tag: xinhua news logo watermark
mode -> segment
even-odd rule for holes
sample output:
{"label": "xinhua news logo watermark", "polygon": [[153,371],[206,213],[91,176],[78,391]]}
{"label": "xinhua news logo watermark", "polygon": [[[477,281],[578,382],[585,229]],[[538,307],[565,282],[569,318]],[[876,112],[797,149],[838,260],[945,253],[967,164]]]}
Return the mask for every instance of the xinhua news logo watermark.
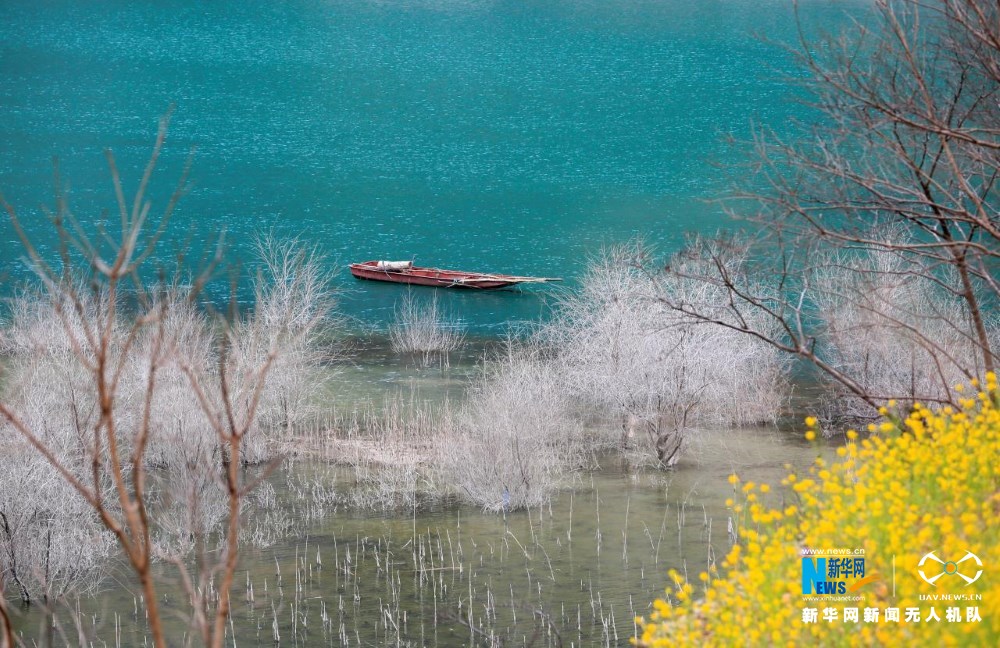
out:
{"label": "xinhua news logo watermark", "polygon": [[[985,570],[982,560],[968,549],[958,560],[944,560],[934,551],[924,554],[917,565],[916,574],[925,582],[937,588],[949,589],[953,586],[962,586],[962,590],[917,594],[917,600],[931,607],[902,606],[885,601],[883,606],[873,605],[866,607],[834,607],[836,601],[859,601],[865,599],[863,595],[854,595],[863,585],[883,579],[868,569],[864,550],[817,550],[803,549],[801,554],[803,600],[821,604],[814,607],[808,605],[801,610],[801,622],[805,624],[829,623],[894,624],[977,624],[983,621],[980,610],[983,595],[963,589],[979,580]],[[896,600],[896,559],[892,556],[891,600]]]}
{"label": "xinhua news logo watermark", "polygon": [[801,587],[803,596],[834,596],[855,593],[866,584],[877,580],[877,575],[868,573],[864,549],[828,549],[824,550],[804,550],[801,559]]}

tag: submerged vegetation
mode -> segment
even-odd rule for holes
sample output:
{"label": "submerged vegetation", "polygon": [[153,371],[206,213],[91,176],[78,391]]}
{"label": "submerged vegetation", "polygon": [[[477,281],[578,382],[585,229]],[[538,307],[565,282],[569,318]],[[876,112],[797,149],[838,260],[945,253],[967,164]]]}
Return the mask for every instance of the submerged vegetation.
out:
{"label": "submerged vegetation", "polygon": [[[178,287],[150,290],[144,314],[138,314],[120,293],[103,289],[91,290],[81,282],[51,283],[23,292],[11,302],[11,317],[0,338],[6,366],[3,404],[8,418],[0,425],[0,443],[13,468],[0,472],[0,564],[24,602],[56,598],[77,588],[92,589],[98,585],[114,538],[93,511],[89,496],[111,503],[117,497],[108,452],[135,462],[120,474],[129,481],[141,470],[150,483],[145,513],[156,522],[149,550],[161,559],[185,554],[219,532],[227,513],[226,497],[217,473],[228,462],[249,466],[266,462],[280,454],[279,439],[305,417],[321,384],[318,368],[323,354],[314,336],[330,312],[329,290],[320,261],[291,244],[260,243],[264,269],[257,282],[257,309],[223,329],[194,304],[190,288]],[[230,415],[245,432],[238,448],[220,443],[212,417]],[[117,429],[111,437],[93,436],[110,418]],[[109,366],[107,383],[94,381],[94,372]],[[226,375],[225,393],[212,389]],[[89,495],[78,492],[72,482],[87,485]]]}
{"label": "submerged vegetation", "polygon": [[424,366],[429,366],[436,360],[440,366],[448,366],[450,354],[462,346],[465,336],[458,323],[450,321],[439,305],[436,291],[427,302],[421,303],[409,290],[397,304],[395,311],[395,318],[389,330],[390,343],[394,352],[412,354],[417,357]]}
{"label": "submerged vegetation", "polygon": [[[647,270],[652,256],[638,244],[612,249],[594,261],[587,269],[579,292],[567,294],[558,305],[554,318],[539,331],[538,342],[549,351],[564,394],[576,405],[595,414],[621,422],[620,450],[640,463],[654,463],[667,468],[679,461],[686,437],[705,424],[727,427],[775,422],[788,394],[788,359],[776,349],[726,327],[696,319],[667,308],[667,300],[698,298],[706,303],[719,302],[719,317],[725,318],[723,294],[714,284],[674,278]],[[730,272],[740,273],[742,261],[734,258]]]}
{"label": "submerged vegetation", "polygon": [[462,403],[434,412],[392,404],[386,407],[384,421],[368,415],[364,434],[351,433],[343,447],[364,488],[359,502],[374,508],[412,506],[415,500],[457,499],[496,512],[541,506],[580,469],[597,465],[598,456],[615,453],[632,466],[670,468],[681,460],[686,442],[703,426],[732,427],[775,422],[784,406],[789,366],[785,357],[772,347],[725,328],[675,314],[663,305],[661,291],[708,290],[712,287],[668,282],[644,272],[642,247],[628,246],[609,251],[591,263],[578,292],[564,293],[553,318],[525,339],[513,339],[487,358]]}

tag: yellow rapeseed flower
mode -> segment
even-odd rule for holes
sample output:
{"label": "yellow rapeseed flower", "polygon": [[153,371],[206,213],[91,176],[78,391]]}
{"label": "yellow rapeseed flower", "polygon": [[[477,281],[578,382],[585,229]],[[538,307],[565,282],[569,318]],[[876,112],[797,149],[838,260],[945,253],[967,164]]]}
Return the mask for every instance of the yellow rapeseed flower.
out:
{"label": "yellow rapeseed flower", "polygon": [[[966,622],[962,602],[962,623],[944,622],[944,607],[936,607],[941,623],[828,623],[803,624],[801,608],[824,606],[801,601],[801,557],[803,549],[836,546],[863,548],[870,573],[887,571],[895,555],[896,592],[884,579],[864,586],[865,606],[879,609],[917,607],[926,614],[932,606],[918,597],[936,591],[916,576],[917,562],[930,546],[949,558],[971,550],[987,565],[1000,565],[1000,461],[1000,414],[996,375],[987,373],[985,398],[963,400],[961,412],[935,411],[916,403],[903,424],[884,421],[871,428],[898,433],[848,444],[835,462],[818,459],[808,475],[789,474],[782,482],[789,491],[773,499],[797,504],[771,510],[762,502],[751,502],[749,516],[754,524],[741,527],[741,542],[730,548],[719,577],[710,579],[699,573],[701,598],[695,598],[693,586],[672,570],[670,594],[685,604],[679,608],[662,599],[655,601],[648,618],[639,618],[636,645],[650,647],[686,646],[913,645],[1000,645],[1000,579],[982,579],[973,586],[982,599],[973,601],[982,622]],[[851,605],[832,602],[829,606],[841,610]],[[760,493],[770,492],[766,484],[759,485]],[[857,432],[850,431],[847,439],[854,441]]]}

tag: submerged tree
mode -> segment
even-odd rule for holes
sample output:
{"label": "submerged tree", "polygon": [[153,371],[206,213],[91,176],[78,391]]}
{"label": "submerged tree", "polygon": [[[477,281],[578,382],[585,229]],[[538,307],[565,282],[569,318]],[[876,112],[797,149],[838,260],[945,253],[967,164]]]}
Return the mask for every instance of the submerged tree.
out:
{"label": "submerged tree", "polygon": [[[812,74],[807,84],[821,118],[807,135],[787,143],[768,131],[757,137],[754,189],[739,193],[731,211],[761,226],[759,234],[738,242],[731,237],[696,241],[667,267],[667,272],[725,288],[728,317],[718,317],[717,305],[684,298],[665,300],[674,310],[748,333],[811,362],[844,391],[847,413],[858,413],[886,399],[950,401],[950,385],[997,368],[997,263],[1000,258],[1000,198],[996,184],[1000,158],[1000,8],[983,0],[950,0],[929,4],[913,0],[878,0],[875,24],[858,23],[854,33],[820,43],[802,42],[800,60]],[[734,254],[751,260],[744,273],[732,275],[726,266]],[[763,329],[754,322],[761,315],[771,323]]]}
{"label": "submerged tree", "polygon": [[[642,272],[651,257],[639,244],[615,247],[589,265],[580,291],[566,294],[558,306],[556,317],[541,330],[537,340],[550,349],[563,394],[580,405],[622,422],[621,449],[637,446],[654,456],[657,464],[669,468],[679,460],[686,435],[696,427],[708,424],[731,426],[775,420],[783,403],[788,365],[776,350],[762,342],[749,341],[729,328],[707,325],[699,319],[667,308],[665,300],[696,300],[706,304],[721,303],[725,293],[712,284]],[[724,321],[730,321],[730,315],[718,307],[712,312]],[[770,323],[757,315],[753,324],[765,329]],[[744,261],[734,259],[734,269]]]}
{"label": "submerged tree", "polygon": [[[16,209],[3,203],[23,241],[38,284],[12,299],[12,319],[0,335],[8,369],[0,405],[0,449],[18,464],[0,479],[0,586],[14,586],[22,600],[44,602],[51,608],[59,595],[97,584],[107,554],[116,545],[139,583],[153,646],[167,646],[153,563],[172,562],[191,605],[186,614],[191,633],[209,646],[223,646],[230,609],[230,592],[236,567],[241,510],[260,477],[244,468],[276,455],[272,436],[300,418],[317,363],[315,331],[331,309],[328,277],[317,258],[293,244],[261,243],[265,268],[256,284],[255,309],[248,315],[209,316],[198,304],[201,290],[219,261],[218,251],[201,272],[183,281],[181,274],[149,284],[141,279],[185,187],[186,171],[156,224],[150,225],[152,207],[146,193],[165,140],[168,119],[164,118],[148,165],[130,202],[110,151],[107,155],[117,201],[119,230],[93,232],[91,223],[79,223],[60,193],[50,219],[59,241],[59,259],[47,259],[26,235]],[[6,605],[0,607],[7,640],[13,645]],[[61,625],[53,625],[64,644],[71,641]],[[196,551],[193,567],[186,559]]]}

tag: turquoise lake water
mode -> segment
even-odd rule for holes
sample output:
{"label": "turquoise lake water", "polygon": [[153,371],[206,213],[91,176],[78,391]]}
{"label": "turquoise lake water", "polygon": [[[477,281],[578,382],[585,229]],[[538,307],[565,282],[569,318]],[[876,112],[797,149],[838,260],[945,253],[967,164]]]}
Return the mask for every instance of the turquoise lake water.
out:
{"label": "turquoise lake water", "polygon": [[[231,259],[244,258],[255,231],[305,237],[339,263],[376,258],[414,259],[422,265],[573,278],[602,246],[641,236],[664,252],[678,248],[686,232],[712,232],[729,224],[716,200],[738,179],[746,154],[723,143],[724,136],[749,137],[753,123],[786,132],[792,120],[809,118],[788,78],[800,74],[781,44],[795,42],[795,15],[787,0],[381,1],[86,3],[37,0],[0,3],[0,192],[22,213],[40,246],[50,251],[55,238],[39,218],[38,205],[52,202],[52,157],[58,155],[74,212],[89,226],[114,205],[102,149],[112,147],[130,187],[134,187],[154,138],[157,120],[172,103],[176,107],[153,197],[164,201],[191,147],[196,147],[192,190],[182,203],[160,259],[189,244],[197,247],[226,229]],[[522,293],[446,295],[446,305],[474,331],[501,332],[509,322],[543,316],[546,292],[538,289]],[[389,320],[400,288],[355,282],[343,272],[343,311],[381,327]],[[868,3],[806,0],[799,9],[806,29],[837,29]],[[6,218],[0,225],[0,274],[8,290],[23,273],[20,247]]]}

